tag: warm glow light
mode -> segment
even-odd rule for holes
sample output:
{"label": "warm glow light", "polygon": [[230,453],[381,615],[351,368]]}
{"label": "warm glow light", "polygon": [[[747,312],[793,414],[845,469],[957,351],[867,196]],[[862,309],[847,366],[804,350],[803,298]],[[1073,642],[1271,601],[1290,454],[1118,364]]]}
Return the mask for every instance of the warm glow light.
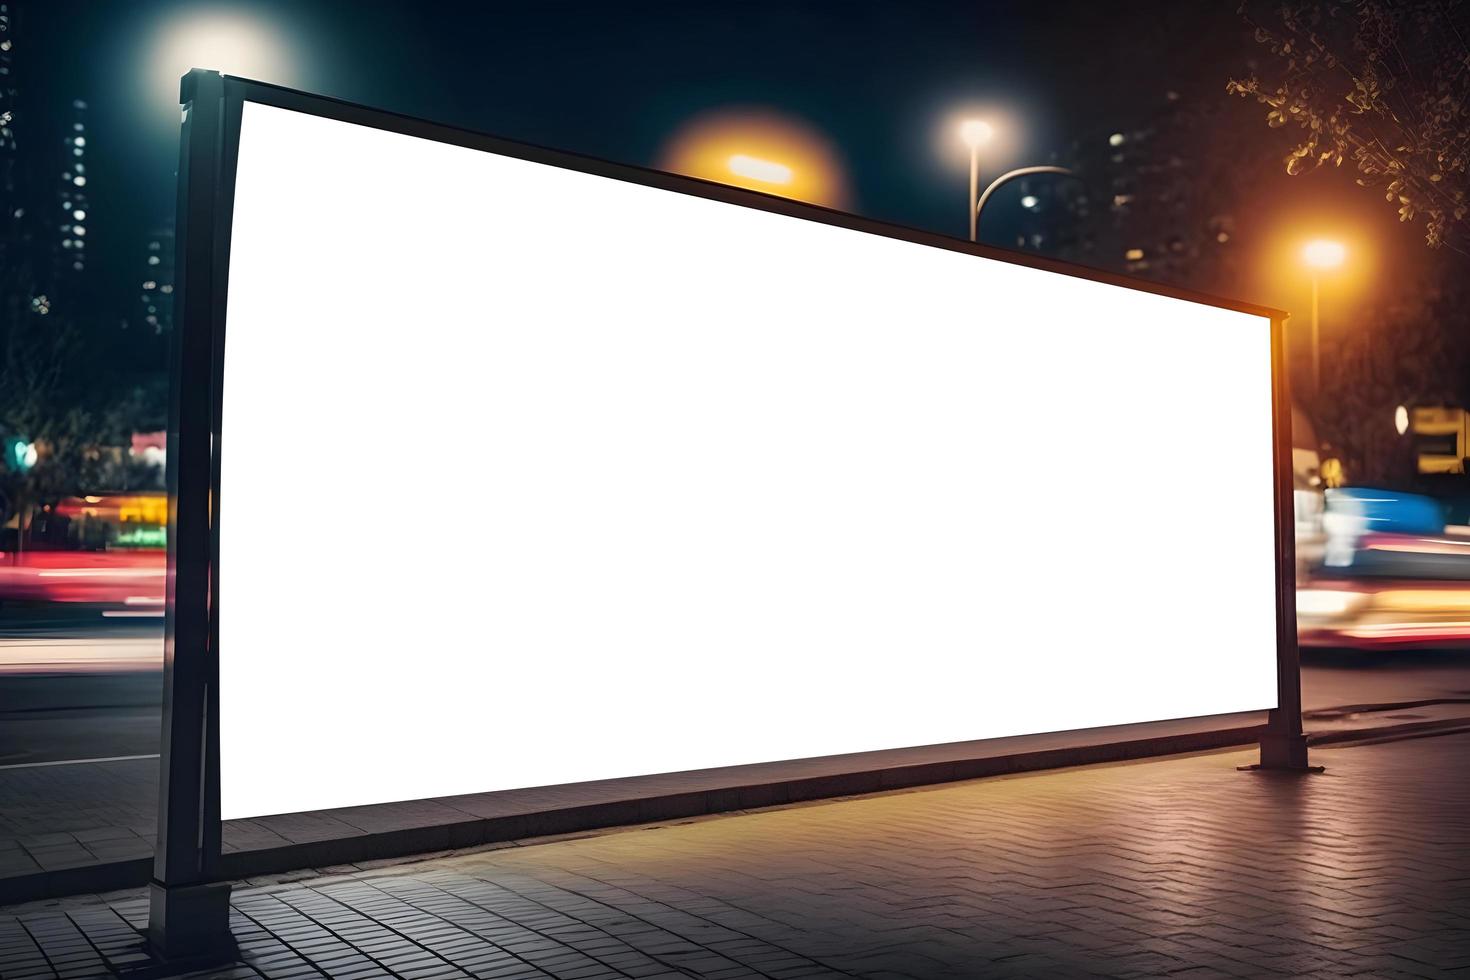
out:
{"label": "warm glow light", "polygon": [[659,162],[660,169],[840,209],[849,207],[843,170],[834,151],[824,139],[805,124],[766,110],[738,108],[717,111],[695,118],[676,134],[665,149]]}
{"label": "warm glow light", "polygon": [[989,123],[982,120],[966,120],[960,127],[961,140],[967,145],[973,148],[989,141],[994,134],[994,129]]}
{"label": "warm glow light", "polygon": [[1396,430],[1399,435],[1405,434],[1409,426],[1409,414],[1406,406],[1400,405],[1395,409],[1394,418],[1394,422]]}
{"label": "warm glow light", "polygon": [[151,44],[144,44],[146,81],[145,104],[150,108],[168,109],[167,118],[176,125],[180,78],[193,68],[203,68],[277,84],[298,85],[304,83],[294,66],[299,63],[283,25],[273,24],[257,15],[220,5],[169,16],[159,26]]}
{"label": "warm glow light", "polygon": [[967,174],[973,156],[982,157],[982,169],[993,177],[1015,166],[1036,162],[1028,157],[1039,148],[1030,145],[1027,138],[1029,107],[1016,101],[961,97],[937,107],[927,130],[935,160],[954,177]]}
{"label": "warm glow light", "polygon": [[1303,258],[1306,263],[1314,268],[1321,270],[1333,269],[1342,265],[1346,257],[1346,247],[1342,242],[1326,239],[1317,239],[1307,243],[1303,250]]}
{"label": "warm glow light", "polygon": [[742,154],[731,155],[729,162],[729,170],[739,176],[763,182],[783,185],[791,183],[793,176],[792,169],[782,164],[756,158]]}

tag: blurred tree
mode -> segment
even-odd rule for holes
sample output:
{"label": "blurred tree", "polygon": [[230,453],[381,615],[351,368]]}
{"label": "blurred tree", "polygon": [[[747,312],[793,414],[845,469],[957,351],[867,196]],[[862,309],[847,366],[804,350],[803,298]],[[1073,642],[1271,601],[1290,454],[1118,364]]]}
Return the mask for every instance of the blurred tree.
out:
{"label": "blurred tree", "polygon": [[1470,255],[1467,227],[1470,151],[1470,27],[1463,6],[1455,0],[1294,0],[1259,3],[1243,0],[1239,11],[1275,61],[1269,79],[1255,73],[1228,81],[1227,92],[1267,105],[1266,124],[1302,131],[1285,158],[1286,172],[1295,175],[1353,160],[1362,186],[1378,188],[1398,210],[1401,222],[1424,217],[1427,244]]}
{"label": "blurred tree", "polygon": [[35,444],[38,454],[34,465],[24,469],[8,459],[0,467],[0,489],[12,513],[20,513],[23,526],[27,513],[39,504],[70,494],[163,488],[160,469],[132,458],[129,452],[132,431],[162,428],[161,399],[152,384],[141,384],[128,375],[120,375],[84,341],[83,331],[63,318],[7,302],[0,307],[0,431]]}
{"label": "blurred tree", "polygon": [[1420,273],[1423,279],[1385,303],[1361,309],[1351,331],[1344,332],[1329,351],[1321,396],[1308,400],[1322,436],[1343,460],[1350,483],[1444,490],[1448,480],[1438,478],[1430,488],[1417,475],[1409,439],[1399,435],[1393,423],[1396,406],[1470,406],[1470,330],[1464,329],[1464,311],[1470,307],[1470,284],[1443,260]]}

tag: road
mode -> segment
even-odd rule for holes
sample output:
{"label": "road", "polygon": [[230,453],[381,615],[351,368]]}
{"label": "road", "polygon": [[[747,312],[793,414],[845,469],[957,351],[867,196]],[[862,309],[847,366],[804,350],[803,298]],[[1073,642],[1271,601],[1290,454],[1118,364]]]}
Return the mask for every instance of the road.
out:
{"label": "road", "polygon": [[0,766],[157,754],[160,729],[162,634],[160,618],[104,618],[101,610],[84,607],[53,606],[44,608],[7,608],[0,613]]}
{"label": "road", "polygon": [[[162,643],[161,620],[103,619],[97,610],[26,612],[5,611],[0,621],[0,767],[154,754],[158,749]],[[1305,650],[1303,657],[1304,706],[1308,709],[1443,699],[1470,699],[1470,651],[1329,654]],[[1469,703],[1455,711],[1470,717]]]}

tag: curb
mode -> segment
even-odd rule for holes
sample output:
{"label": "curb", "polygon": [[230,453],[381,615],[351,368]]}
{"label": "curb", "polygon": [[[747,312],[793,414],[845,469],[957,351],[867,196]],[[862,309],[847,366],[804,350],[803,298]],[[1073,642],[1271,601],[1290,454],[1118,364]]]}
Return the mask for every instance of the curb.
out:
{"label": "curb", "polygon": [[[1091,746],[1069,747],[883,768],[573,806],[531,813],[474,819],[253,850],[223,853],[218,880],[236,880],[297,870],[351,864],[541,837],[895,790],[1010,774],[1190,753],[1250,744],[1259,740],[1264,727],[1256,725],[1211,731],[1149,737]],[[0,880],[0,904],[13,904],[79,894],[143,887],[151,880],[152,857],[29,874]]]}
{"label": "curb", "polygon": [[[499,817],[474,819],[253,850],[230,851],[222,855],[220,880],[239,880],[307,869],[358,864],[530,839],[867,794],[1004,775],[1160,757],[1248,745],[1259,740],[1263,726],[1249,726],[1215,731],[1152,737],[1092,746],[1062,748],[876,769],[598,803]],[[153,859],[148,857],[0,878],[0,905],[145,887],[152,875]],[[1315,747],[1376,743],[1470,731],[1470,716],[1308,734],[1308,744]],[[1437,702],[1411,702],[1372,707],[1383,710]],[[1314,712],[1319,719],[1362,708]]]}

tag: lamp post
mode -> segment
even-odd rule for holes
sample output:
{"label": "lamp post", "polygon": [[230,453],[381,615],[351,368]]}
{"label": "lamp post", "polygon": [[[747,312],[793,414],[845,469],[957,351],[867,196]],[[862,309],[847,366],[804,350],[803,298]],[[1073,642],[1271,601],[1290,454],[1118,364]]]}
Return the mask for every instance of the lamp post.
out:
{"label": "lamp post", "polygon": [[1305,263],[1311,271],[1311,353],[1313,394],[1321,395],[1320,347],[1320,279],[1322,273],[1340,267],[1346,259],[1346,247],[1340,242],[1327,239],[1314,239],[1304,246],[1302,254]]}
{"label": "lamp post", "polygon": [[1016,168],[1001,175],[991,182],[975,201],[971,221],[971,241],[976,241],[978,223],[982,209],[992,195],[998,188],[1011,180],[1026,176],[1042,174],[1073,175],[1073,171],[1067,168],[1051,165],[1041,165]]}
{"label": "lamp post", "polygon": [[977,241],[977,222],[979,202],[979,150],[981,145],[989,141],[993,133],[993,129],[987,121],[972,119],[964,122],[960,128],[960,137],[970,150],[969,191],[968,201],[969,221],[969,240],[973,242]]}

